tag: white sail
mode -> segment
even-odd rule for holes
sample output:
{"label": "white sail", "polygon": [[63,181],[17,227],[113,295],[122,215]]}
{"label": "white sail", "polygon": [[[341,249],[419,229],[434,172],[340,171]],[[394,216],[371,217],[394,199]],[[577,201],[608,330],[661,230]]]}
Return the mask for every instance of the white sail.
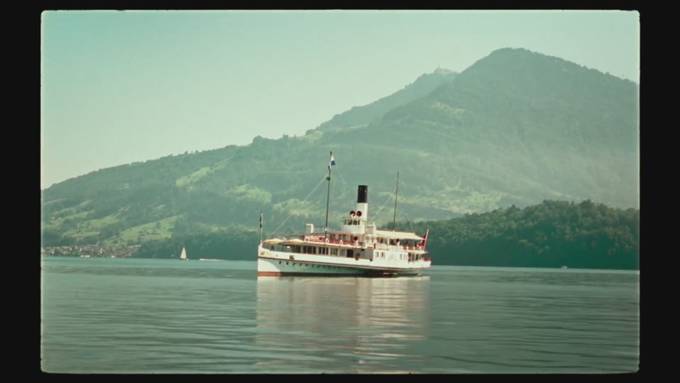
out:
{"label": "white sail", "polygon": [[182,260],[186,260],[188,259],[187,256],[185,248],[183,247],[181,252],[180,259]]}

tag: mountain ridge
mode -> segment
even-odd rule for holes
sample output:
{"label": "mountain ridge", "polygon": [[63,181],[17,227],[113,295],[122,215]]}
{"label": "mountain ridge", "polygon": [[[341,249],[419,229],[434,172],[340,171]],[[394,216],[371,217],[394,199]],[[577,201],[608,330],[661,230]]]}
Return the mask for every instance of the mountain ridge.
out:
{"label": "mountain ridge", "polygon": [[407,103],[424,96],[440,86],[451,81],[456,77],[457,73],[448,69],[438,68],[433,72],[420,75],[415,81],[407,85],[400,90],[366,105],[352,107],[350,110],[337,114],[330,119],[311,131],[326,131],[334,129],[350,128],[360,126],[364,126],[380,118],[387,112],[396,107]]}
{"label": "mountain ridge", "polygon": [[271,139],[256,137],[251,144],[173,156],[100,170],[53,185],[43,192],[44,235],[54,241],[134,243],[238,227],[253,229],[260,211],[264,212],[273,226],[293,216],[284,230],[292,230],[308,220],[320,225],[325,207],[324,196],[305,197],[324,177],[330,149],[334,151],[336,160],[329,222],[337,222],[352,206],[357,183],[369,184],[369,200],[379,222],[388,222],[392,215],[383,208],[391,202],[397,168],[401,172],[399,214],[415,220],[446,219],[467,213],[482,212],[512,205],[525,206],[546,199],[573,200],[590,199],[617,207],[637,207],[637,85],[560,59],[525,50],[502,50],[491,53],[460,73],[427,73],[394,94],[339,114],[302,136]]}

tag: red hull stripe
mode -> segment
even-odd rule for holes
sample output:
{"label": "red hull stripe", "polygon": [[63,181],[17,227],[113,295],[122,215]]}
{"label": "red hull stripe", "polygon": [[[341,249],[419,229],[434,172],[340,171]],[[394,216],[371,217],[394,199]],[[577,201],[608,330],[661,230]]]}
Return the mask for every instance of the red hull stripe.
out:
{"label": "red hull stripe", "polygon": [[281,276],[282,274],[281,272],[273,271],[258,271],[257,276]]}
{"label": "red hull stripe", "polygon": [[353,274],[329,273],[303,272],[258,272],[257,277],[264,276],[280,277],[285,276],[298,276],[313,277],[317,276],[334,277],[369,277],[373,276],[390,277],[395,277],[401,275],[397,273],[391,273],[369,272]]}

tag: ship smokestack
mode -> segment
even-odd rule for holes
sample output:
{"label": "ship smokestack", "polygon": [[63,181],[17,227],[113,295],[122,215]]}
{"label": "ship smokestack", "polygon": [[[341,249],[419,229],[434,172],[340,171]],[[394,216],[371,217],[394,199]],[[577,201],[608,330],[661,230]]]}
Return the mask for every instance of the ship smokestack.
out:
{"label": "ship smokestack", "polygon": [[368,194],[367,185],[359,185],[357,195],[357,208],[356,208],[360,221],[367,221],[368,214],[367,192]]}
{"label": "ship smokestack", "polygon": [[367,203],[367,185],[359,185],[358,188],[357,203]]}

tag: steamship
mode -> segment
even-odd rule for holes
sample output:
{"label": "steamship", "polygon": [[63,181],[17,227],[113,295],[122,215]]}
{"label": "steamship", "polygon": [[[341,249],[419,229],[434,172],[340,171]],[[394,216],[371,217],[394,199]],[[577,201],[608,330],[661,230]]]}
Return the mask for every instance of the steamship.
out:
{"label": "steamship", "polygon": [[[350,275],[383,276],[417,275],[431,266],[431,260],[426,249],[428,232],[423,237],[411,232],[378,229],[374,223],[368,221],[368,185],[358,185],[356,209],[350,211],[339,230],[328,230],[328,199],[326,211],[326,224],[323,231],[315,231],[314,224],[307,224],[304,234],[260,240],[258,248],[257,276],[311,275]],[[331,169],[336,162],[331,151],[331,160],[328,166],[328,198],[330,194]],[[398,175],[395,196],[395,218],[396,216],[396,200],[398,189]],[[262,228],[262,215],[259,226]]]}

